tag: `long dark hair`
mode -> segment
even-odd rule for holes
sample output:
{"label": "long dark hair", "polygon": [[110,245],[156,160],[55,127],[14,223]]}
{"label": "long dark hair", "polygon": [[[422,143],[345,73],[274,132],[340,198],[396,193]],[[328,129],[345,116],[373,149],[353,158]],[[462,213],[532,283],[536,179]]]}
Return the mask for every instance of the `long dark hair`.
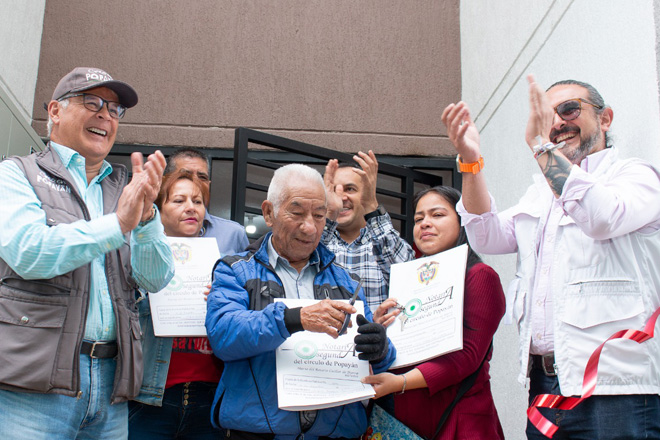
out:
{"label": "long dark hair", "polygon": [[[424,196],[430,193],[435,193],[444,198],[456,211],[456,206],[461,196],[461,193],[453,187],[445,186],[441,185],[421,190],[414,195],[413,202],[413,211],[416,211],[419,200]],[[468,244],[468,252],[466,268],[466,273],[474,265],[482,262],[480,257],[471,247],[468,241],[464,226],[460,226],[459,234],[454,247],[464,244]]]}

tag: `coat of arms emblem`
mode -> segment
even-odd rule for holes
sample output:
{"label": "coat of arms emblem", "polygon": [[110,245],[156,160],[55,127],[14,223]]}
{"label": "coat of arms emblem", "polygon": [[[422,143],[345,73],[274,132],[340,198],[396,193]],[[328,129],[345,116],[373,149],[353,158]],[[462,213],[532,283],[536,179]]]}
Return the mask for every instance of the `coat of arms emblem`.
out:
{"label": "coat of arms emblem", "polygon": [[174,260],[180,264],[184,264],[190,260],[192,252],[191,251],[191,247],[185,244],[181,243],[172,243],[170,246],[172,250]]}
{"label": "coat of arms emblem", "polygon": [[418,279],[421,284],[427,285],[434,279],[436,275],[438,270],[438,263],[434,261],[430,261],[422,265],[417,269],[418,275]]}

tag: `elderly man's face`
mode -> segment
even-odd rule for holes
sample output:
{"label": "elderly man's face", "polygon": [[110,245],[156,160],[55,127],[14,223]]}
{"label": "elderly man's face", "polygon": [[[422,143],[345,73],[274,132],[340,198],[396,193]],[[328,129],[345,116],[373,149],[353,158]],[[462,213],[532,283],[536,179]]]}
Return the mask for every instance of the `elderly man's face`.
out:
{"label": "elderly man's face", "polygon": [[285,191],[286,196],[279,208],[277,215],[273,214],[273,205],[268,201],[264,201],[262,208],[267,225],[272,228],[272,243],[275,250],[295,268],[299,271],[303,268],[318,245],[325,225],[326,208],[325,189],[321,184],[307,182],[291,183]]}
{"label": "elderly man's face", "polygon": [[[69,105],[65,109],[60,102],[51,101],[49,108],[49,113],[53,121],[53,129],[50,139],[59,144],[69,147],[85,157],[86,161],[93,164],[103,161],[110,151],[114,143],[118,126],[118,120],[111,117],[105,104],[99,112],[88,110],[83,104],[83,96],[69,98]],[[107,101],[118,101],[118,97],[114,91],[104,87],[99,87],[83,92],[96,95]]]}

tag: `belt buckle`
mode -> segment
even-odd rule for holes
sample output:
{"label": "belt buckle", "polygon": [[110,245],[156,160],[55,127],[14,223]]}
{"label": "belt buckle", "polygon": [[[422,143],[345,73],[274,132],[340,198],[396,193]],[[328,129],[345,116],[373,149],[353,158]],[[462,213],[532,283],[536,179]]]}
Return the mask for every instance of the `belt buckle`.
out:
{"label": "belt buckle", "polygon": [[554,365],[554,354],[550,354],[548,355],[542,355],[541,357],[542,363],[541,361],[543,371],[546,376],[553,377],[557,376]]}
{"label": "belt buckle", "polygon": [[96,359],[99,358],[94,355],[95,349],[98,343],[97,341],[96,341],[92,343],[92,347],[89,354],[90,358],[95,359]]}

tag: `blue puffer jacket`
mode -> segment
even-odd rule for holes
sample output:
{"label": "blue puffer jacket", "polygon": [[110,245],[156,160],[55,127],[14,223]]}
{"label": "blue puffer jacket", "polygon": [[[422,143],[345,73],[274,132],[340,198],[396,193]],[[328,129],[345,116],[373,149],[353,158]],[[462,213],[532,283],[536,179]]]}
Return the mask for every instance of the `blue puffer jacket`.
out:
{"label": "blue puffer jacket", "polygon": [[[208,336],[215,354],[225,362],[225,369],[217,390],[212,411],[213,426],[257,433],[274,433],[279,438],[299,435],[301,431],[298,412],[278,409],[275,358],[275,351],[290,335],[284,323],[284,303],[273,303],[274,298],[285,296],[281,281],[268,261],[267,245],[270,235],[268,233],[257,250],[223,258],[216,265],[211,293],[208,298],[206,325]],[[367,429],[367,418],[364,405],[358,402],[342,406],[319,410],[315,421],[303,438],[310,439],[320,436],[356,438]],[[334,255],[323,244],[318,245],[320,269],[314,280],[314,291],[316,299],[349,299],[357,284],[344,268],[334,264]],[[390,342],[388,353],[384,360],[372,366],[375,373],[386,371],[397,354]],[[371,321],[371,313],[366,306],[364,315]],[[363,291],[359,298],[364,300]]]}

